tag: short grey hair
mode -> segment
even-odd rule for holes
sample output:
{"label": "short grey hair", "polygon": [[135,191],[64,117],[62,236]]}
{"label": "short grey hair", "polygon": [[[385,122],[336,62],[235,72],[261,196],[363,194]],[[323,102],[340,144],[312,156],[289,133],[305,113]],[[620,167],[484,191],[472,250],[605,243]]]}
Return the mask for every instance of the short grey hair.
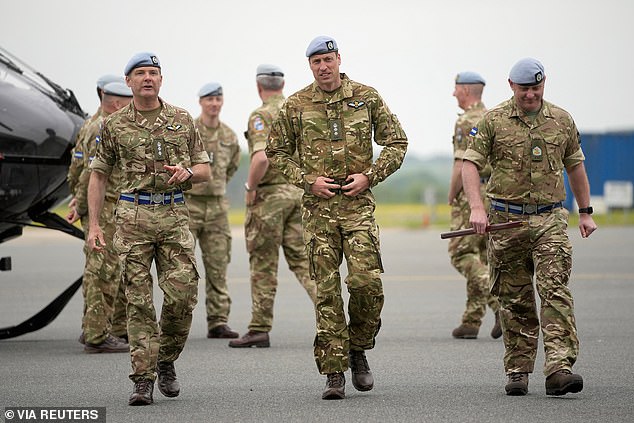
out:
{"label": "short grey hair", "polygon": [[284,84],[284,78],[280,76],[264,75],[258,75],[256,78],[257,83],[265,90],[269,90],[276,91],[282,89]]}

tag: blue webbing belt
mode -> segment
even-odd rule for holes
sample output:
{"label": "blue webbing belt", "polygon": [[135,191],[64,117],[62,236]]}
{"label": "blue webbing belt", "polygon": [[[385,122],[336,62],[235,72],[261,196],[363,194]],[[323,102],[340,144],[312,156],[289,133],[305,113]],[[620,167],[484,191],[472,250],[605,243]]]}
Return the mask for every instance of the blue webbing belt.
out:
{"label": "blue webbing belt", "polygon": [[[157,204],[164,205],[174,203],[179,203],[184,201],[184,196],[181,190],[165,193],[156,193],[142,192],[123,194],[125,193],[120,194],[119,199],[124,201],[133,202],[137,202],[137,204],[144,205]],[[173,195],[173,201],[171,200]]]}
{"label": "blue webbing belt", "polygon": [[525,204],[521,204],[511,203],[501,200],[491,199],[491,207],[495,210],[499,211],[503,211],[515,214],[537,214],[552,210],[553,209],[563,207],[562,202],[553,203],[545,205]]}

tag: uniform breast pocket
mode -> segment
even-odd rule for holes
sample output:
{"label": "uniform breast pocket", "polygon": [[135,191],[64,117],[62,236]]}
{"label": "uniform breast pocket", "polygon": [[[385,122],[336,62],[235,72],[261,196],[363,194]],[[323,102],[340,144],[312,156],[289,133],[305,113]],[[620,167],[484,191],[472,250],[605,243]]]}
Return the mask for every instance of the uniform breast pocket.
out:
{"label": "uniform breast pocket", "polygon": [[371,127],[367,107],[363,107],[361,108],[348,110],[344,112],[344,119],[346,134],[349,139],[355,139],[363,143],[371,143]]}
{"label": "uniform breast pocket", "polygon": [[121,161],[124,169],[129,172],[145,172],[146,168],[145,151],[145,144],[142,139],[130,136],[124,136],[119,138],[119,142],[121,147]]}
{"label": "uniform breast pocket", "polygon": [[318,157],[323,158],[330,155],[331,149],[331,144],[328,121],[318,116],[313,116],[305,114],[301,122],[302,132],[302,138],[306,141],[304,145],[304,156],[309,157]]}
{"label": "uniform breast pocket", "polygon": [[217,155],[214,162],[214,166],[219,167],[223,169],[227,168],[231,160],[232,144],[228,142],[221,141],[218,146]]}
{"label": "uniform breast pocket", "polygon": [[525,143],[524,139],[519,139],[512,137],[506,138],[499,138],[495,140],[494,147],[494,154],[496,165],[502,168],[513,169],[521,169],[524,157],[525,157]]}
{"label": "uniform breast pocket", "polygon": [[559,137],[547,137],[544,139],[546,148],[546,153],[550,170],[558,171],[564,169],[563,159],[564,153],[564,149],[562,139]]}
{"label": "uniform breast pocket", "polygon": [[169,165],[174,165],[178,164],[184,166],[190,166],[189,149],[185,137],[167,137],[164,139],[166,154],[167,152],[167,161]]}

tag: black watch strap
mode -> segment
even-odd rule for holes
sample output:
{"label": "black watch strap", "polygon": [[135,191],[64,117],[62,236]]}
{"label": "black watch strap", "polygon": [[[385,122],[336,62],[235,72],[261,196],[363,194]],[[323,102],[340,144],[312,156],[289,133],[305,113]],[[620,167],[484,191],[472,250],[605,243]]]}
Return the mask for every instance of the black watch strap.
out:
{"label": "black watch strap", "polygon": [[578,212],[581,213],[589,214],[589,215],[593,214],[593,210],[592,206],[590,206],[583,208],[579,208]]}

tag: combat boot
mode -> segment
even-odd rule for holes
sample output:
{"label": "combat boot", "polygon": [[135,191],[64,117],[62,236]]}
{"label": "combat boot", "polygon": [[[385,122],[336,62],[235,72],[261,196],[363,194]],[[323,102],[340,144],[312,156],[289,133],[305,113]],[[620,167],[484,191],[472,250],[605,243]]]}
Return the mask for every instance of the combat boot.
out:
{"label": "combat boot", "polygon": [[462,324],[456,328],[452,331],[452,335],[454,338],[465,339],[476,339],[479,331],[479,327],[470,326]]}
{"label": "combat boot", "polygon": [[263,348],[270,347],[269,335],[268,332],[264,332],[252,331],[250,330],[244,335],[240,338],[229,342],[229,347],[238,348],[243,348],[254,347]]}
{"label": "combat boot", "polygon": [[177,380],[174,366],[173,362],[158,362],[157,366],[158,384],[159,391],[166,397],[175,397],[179,395],[180,391],[180,386]]}
{"label": "combat boot", "polygon": [[508,375],[508,381],[505,387],[506,394],[510,396],[523,396],[527,394],[528,390],[528,373],[512,373]]}
{"label": "combat boot", "polygon": [[364,351],[350,351],[349,356],[350,365],[352,376],[352,382],[354,387],[359,391],[370,391],[373,387],[374,381],[373,376],[368,364]]}
{"label": "combat boot", "polygon": [[222,324],[213,328],[208,331],[207,338],[213,339],[214,338],[238,338],[239,336],[238,332],[233,331],[227,324]]}
{"label": "combat boot", "polygon": [[325,389],[322,394],[322,399],[327,400],[345,399],[345,378],[344,373],[339,372],[337,373],[333,373],[327,374],[327,381]]}
{"label": "combat boot", "polygon": [[501,337],[502,335],[502,330],[500,320],[499,311],[495,313],[495,322],[493,327],[491,331],[491,336],[493,339],[497,339]]}
{"label": "combat boot", "polygon": [[568,393],[579,393],[583,388],[583,380],[580,375],[571,373],[571,371],[567,369],[562,369],[548,376],[545,383],[547,395],[564,395]]}
{"label": "combat boot", "polygon": [[153,391],[154,381],[146,379],[143,379],[135,382],[134,388],[129,400],[129,405],[136,406],[149,405],[153,403]]}
{"label": "combat boot", "polygon": [[113,336],[109,334],[103,342],[99,344],[92,344],[85,341],[84,350],[87,353],[114,353],[129,352],[129,344],[125,342],[121,339]]}

